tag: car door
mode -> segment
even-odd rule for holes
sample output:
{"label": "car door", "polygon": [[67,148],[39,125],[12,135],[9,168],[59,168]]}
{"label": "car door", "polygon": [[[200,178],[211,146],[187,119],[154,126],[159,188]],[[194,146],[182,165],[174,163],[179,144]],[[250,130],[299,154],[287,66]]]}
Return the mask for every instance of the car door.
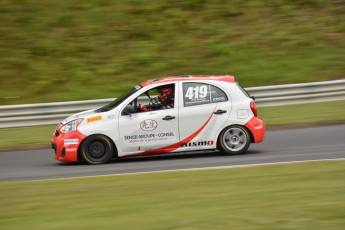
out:
{"label": "car door", "polygon": [[229,117],[231,109],[231,101],[229,95],[219,86],[206,82],[180,82],[180,94],[181,94],[179,106],[179,128],[181,144],[181,150],[194,150],[215,148],[217,140],[217,134],[223,127]]}
{"label": "car door", "polygon": [[[158,153],[168,152],[175,149],[171,145],[178,143],[179,139],[178,124],[177,92],[175,84],[171,84],[160,85],[157,87],[152,87],[128,104],[135,107],[134,112],[128,115],[124,114],[120,111],[119,118],[119,122],[120,146],[124,155],[133,155],[148,154],[154,151]],[[153,95],[148,92],[157,92],[158,87],[164,88],[165,87],[173,87],[173,98],[171,102],[171,106],[159,106],[160,102],[157,95]],[[146,99],[142,99],[142,97],[146,97]],[[147,97],[149,95],[151,99]]]}

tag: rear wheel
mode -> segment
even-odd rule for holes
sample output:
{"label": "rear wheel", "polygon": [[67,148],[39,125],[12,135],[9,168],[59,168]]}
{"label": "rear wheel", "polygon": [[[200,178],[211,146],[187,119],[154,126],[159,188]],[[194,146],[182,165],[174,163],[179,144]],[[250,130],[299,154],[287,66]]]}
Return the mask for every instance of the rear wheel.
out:
{"label": "rear wheel", "polygon": [[218,141],[218,145],[220,149],[223,153],[234,155],[238,154],[242,154],[246,152],[249,147],[251,141],[249,131],[248,133],[247,129],[242,126],[237,125],[233,125],[226,128],[222,131],[219,137]]}
{"label": "rear wheel", "polygon": [[84,140],[84,141],[81,146],[81,154],[84,160],[91,164],[99,164],[106,163],[112,158],[113,152],[113,146],[110,140],[106,137],[102,135],[93,135]]}

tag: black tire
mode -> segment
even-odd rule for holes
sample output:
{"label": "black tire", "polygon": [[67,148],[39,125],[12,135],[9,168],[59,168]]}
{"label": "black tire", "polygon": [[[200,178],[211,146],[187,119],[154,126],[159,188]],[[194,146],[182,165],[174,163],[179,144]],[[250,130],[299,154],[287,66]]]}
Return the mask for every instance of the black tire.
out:
{"label": "black tire", "polygon": [[87,137],[83,142],[81,146],[81,154],[84,160],[89,163],[92,164],[101,164],[109,162],[109,161],[112,157],[113,153],[114,150],[113,145],[109,138],[106,137],[102,135],[94,135]]}
{"label": "black tire", "polygon": [[251,142],[251,138],[250,134],[246,128],[242,126],[238,125],[233,125],[225,128],[220,134],[218,140],[218,146],[221,151],[226,154],[232,155],[236,155],[245,153],[249,147]]}

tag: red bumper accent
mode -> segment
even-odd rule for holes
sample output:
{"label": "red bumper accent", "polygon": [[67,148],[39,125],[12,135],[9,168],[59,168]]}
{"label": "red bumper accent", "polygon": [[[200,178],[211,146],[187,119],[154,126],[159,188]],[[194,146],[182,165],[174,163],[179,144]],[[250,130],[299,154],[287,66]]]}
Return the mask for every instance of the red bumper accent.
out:
{"label": "red bumper accent", "polygon": [[265,135],[265,127],[264,122],[256,117],[253,117],[252,119],[247,122],[244,126],[250,130],[253,135],[254,139],[254,143],[258,143],[263,142]]}
{"label": "red bumper accent", "polygon": [[78,150],[79,146],[82,141],[87,136],[85,136],[77,130],[67,133],[63,133],[59,130],[57,130],[58,134],[58,136],[54,135],[52,139],[52,145],[55,152],[54,158],[57,160],[64,162],[74,162],[78,161]]}

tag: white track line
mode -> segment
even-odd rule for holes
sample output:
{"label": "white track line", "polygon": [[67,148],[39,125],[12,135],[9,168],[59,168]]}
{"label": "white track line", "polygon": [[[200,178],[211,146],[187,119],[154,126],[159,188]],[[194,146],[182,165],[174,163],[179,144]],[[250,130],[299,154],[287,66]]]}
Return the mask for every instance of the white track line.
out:
{"label": "white track line", "polygon": [[224,166],[211,167],[195,168],[182,169],[166,170],[153,171],[143,172],[125,173],[113,174],[99,175],[87,176],[71,177],[61,178],[39,179],[20,181],[6,181],[2,183],[5,183],[26,182],[34,182],[47,181],[60,180],[75,179],[92,178],[101,177],[120,176],[133,175],[146,174],[161,173],[187,171],[201,171],[205,170],[224,169],[237,168],[254,167],[265,166],[278,165],[295,164],[312,162],[331,161],[340,161],[345,160],[345,158],[336,158],[334,159],[323,159],[311,160],[297,161],[277,162],[271,163],[249,164],[242,165]]}

